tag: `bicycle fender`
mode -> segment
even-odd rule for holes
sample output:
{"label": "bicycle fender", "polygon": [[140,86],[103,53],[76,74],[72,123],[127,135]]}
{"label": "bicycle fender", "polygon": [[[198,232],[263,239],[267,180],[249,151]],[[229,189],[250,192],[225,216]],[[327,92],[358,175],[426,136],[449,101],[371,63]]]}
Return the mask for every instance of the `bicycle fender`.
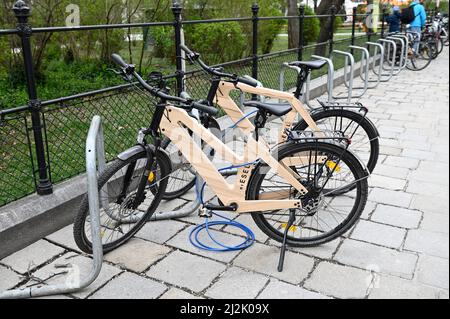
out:
{"label": "bicycle fender", "polygon": [[140,145],[135,145],[135,146],[121,153],[117,156],[119,160],[125,161],[138,154],[144,151],[146,151],[145,150],[144,146]]}
{"label": "bicycle fender", "polygon": [[142,152],[144,152],[148,149],[152,154],[156,153],[157,159],[166,162],[170,164],[170,171],[172,171],[172,168],[171,161],[170,157],[166,151],[162,149],[159,149],[158,152],[155,152],[155,147],[152,145],[148,145],[144,147],[143,145],[135,145],[135,146],[123,152],[117,156],[117,158],[123,161],[125,161]]}

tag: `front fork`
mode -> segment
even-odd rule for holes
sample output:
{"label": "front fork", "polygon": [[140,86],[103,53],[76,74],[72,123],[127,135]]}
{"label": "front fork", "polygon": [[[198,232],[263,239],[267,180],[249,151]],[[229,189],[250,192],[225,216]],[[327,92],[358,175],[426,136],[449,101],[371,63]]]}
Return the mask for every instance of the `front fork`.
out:
{"label": "front fork", "polygon": [[[155,155],[150,146],[143,141],[142,140],[141,145],[145,150],[147,155],[147,160],[145,165],[143,174],[142,174],[140,179],[138,188],[135,195],[135,198],[132,204],[132,209],[136,209],[145,201],[147,184],[156,180],[156,173],[153,172],[155,161]],[[136,168],[137,162],[132,162],[128,167],[124,179],[121,192],[119,196],[118,204],[122,204],[127,195],[127,191],[133,179],[133,175]],[[155,148],[158,150],[161,145],[161,140],[159,137],[155,137]],[[152,180],[150,180],[151,173],[155,174],[155,178]],[[154,187],[154,184],[149,186]]]}

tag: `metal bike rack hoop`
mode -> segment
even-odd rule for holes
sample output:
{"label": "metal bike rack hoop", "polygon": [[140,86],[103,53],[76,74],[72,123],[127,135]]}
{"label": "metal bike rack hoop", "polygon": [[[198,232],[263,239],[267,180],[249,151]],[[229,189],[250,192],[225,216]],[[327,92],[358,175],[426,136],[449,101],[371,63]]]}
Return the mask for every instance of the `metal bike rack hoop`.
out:
{"label": "metal bike rack hoop", "polygon": [[327,102],[330,103],[334,102],[333,96],[334,86],[334,76],[335,72],[333,60],[328,58],[316,55],[312,55],[311,57],[318,60],[322,60],[326,62],[327,62],[328,66],[327,85],[327,90],[328,98]]}
{"label": "metal bike rack hoop", "polygon": [[[386,71],[390,73],[383,73],[382,76],[387,76],[388,78],[387,80],[383,80],[382,82],[386,82],[390,80],[394,75],[395,61],[397,49],[397,46],[395,41],[384,39],[379,39],[378,41],[382,44],[385,52],[385,58],[387,58],[385,62],[387,62],[390,68],[386,68],[383,63],[383,68],[382,66],[383,71]],[[391,58],[391,56],[391,46],[393,49],[393,53]],[[376,72],[374,69],[374,73],[376,74]]]}
{"label": "metal bike rack hoop", "polygon": [[100,273],[102,267],[103,257],[103,249],[100,228],[100,204],[98,187],[97,168],[97,159],[98,161],[98,167],[100,174],[104,170],[106,165],[104,147],[104,140],[101,119],[99,116],[95,116],[92,121],[86,144],[86,163],[88,186],[89,210],[91,221],[91,232],[93,248],[93,265],[89,274],[77,283],[71,279],[64,284],[33,287],[8,291],[0,293],[0,299],[20,299],[65,294],[76,292],[81,290],[89,286],[96,280]]}
{"label": "metal bike rack hoop", "polygon": [[403,40],[404,42],[404,46],[405,48],[403,58],[404,56],[404,62],[402,66],[400,66],[404,69],[406,68],[407,64],[408,57],[409,39],[406,35],[400,33],[396,33],[389,36],[395,38],[399,38]]}
{"label": "metal bike rack hoop", "polygon": [[[361,65],[360,71],[359,71],[361,79],[363,80],[363,86],[357,87],[353,86],[353,91],[352,98],[361,98],[367,91],[369,87],[369,81],[370,59],[370,54],[367,48],[358,46],[351,45],[349,48],[354,50],[358,50],[362,52]],[[345,74],[344,78],[344,82],[347,88],[349,88],[349,83],[346,82],[347,77]],[[355,89],[362,90],[360,93],[356,94],[354,92]],[[354,74],[350,75],[354,76]]]}
{"label": "metal bike rack hoop", "polygon": [[[343,96],[333,96],[333,99],[347,99],[347,103],[351,103],[353,96],[354,71],[355,61],[353,56],[351,53],[338,50],[333,50],[332,54],[335,55],[341,55],[345,57],[344,72],[344,82],[348,81],[346,78],[348,74],[350,75],[348,82],[348,85],[346,85],[348,89],[348,93],[347,97]],[[349,72],[347,70],[348,66],[350,68]]]}
{"label": "metal bike rack hoop", "polygon": [[[374,54],[372,60],[372,69],[377,79],[373,79],[369,77],[369,83],[376,83],[372,85],[369,85],[369,89],[374,89],[378,87],[381,82],[385,82],[382,78],[383,73],[384,55],[385,53],[383,45],[379,43],[371,42],[366,42],[366,44],[370,49],[370,47],[374,47]],[[377,61],[379,61],[378,69],[379,69],[377,74],[375,71],[377,67]],[[389,82],[389,79],[385,80]]]}
{"label": "metal bike rack hoop", "polygon": [[[391,36],[386,37],[387,40],[397,41],[397,53],[400,46],[400,59],[399,64],[397,67],[394,62],[394,74],[395,76],[399,74],[406,66],[405,61],[405,52],[407,52],[406,44],[402,38]],[[396,53],[394,60],[395,63],[397,55]]]}

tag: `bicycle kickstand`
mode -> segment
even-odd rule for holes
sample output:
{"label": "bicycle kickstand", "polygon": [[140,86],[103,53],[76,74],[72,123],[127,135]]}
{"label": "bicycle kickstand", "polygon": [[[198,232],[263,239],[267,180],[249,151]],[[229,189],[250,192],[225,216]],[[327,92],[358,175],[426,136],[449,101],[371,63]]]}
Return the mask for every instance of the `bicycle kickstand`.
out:
{"label": "bicycle kickstand", "polygon": [[288,223],[285,230],[283,241],[281,249],[280,257],[278,266],[278,270],[279,272],[283,272],[285,258],[287,242],[287,237],[289,232],[291,228],[295,222],[295,210],[290,210],[290,215]]}

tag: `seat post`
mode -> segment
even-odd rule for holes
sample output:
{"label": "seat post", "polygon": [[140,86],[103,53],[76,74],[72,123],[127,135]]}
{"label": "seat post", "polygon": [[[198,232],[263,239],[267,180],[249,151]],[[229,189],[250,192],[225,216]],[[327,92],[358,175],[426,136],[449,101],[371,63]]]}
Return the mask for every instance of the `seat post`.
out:
{"label": "seat post", "polygon": [[302,67],[301,70],[303,71],[298,74],[297,83],[297,87],[295,92],[294,95],[297,99],[300,99],[302,95],[303,88],[305,84],[311,71],[309,68]]}

